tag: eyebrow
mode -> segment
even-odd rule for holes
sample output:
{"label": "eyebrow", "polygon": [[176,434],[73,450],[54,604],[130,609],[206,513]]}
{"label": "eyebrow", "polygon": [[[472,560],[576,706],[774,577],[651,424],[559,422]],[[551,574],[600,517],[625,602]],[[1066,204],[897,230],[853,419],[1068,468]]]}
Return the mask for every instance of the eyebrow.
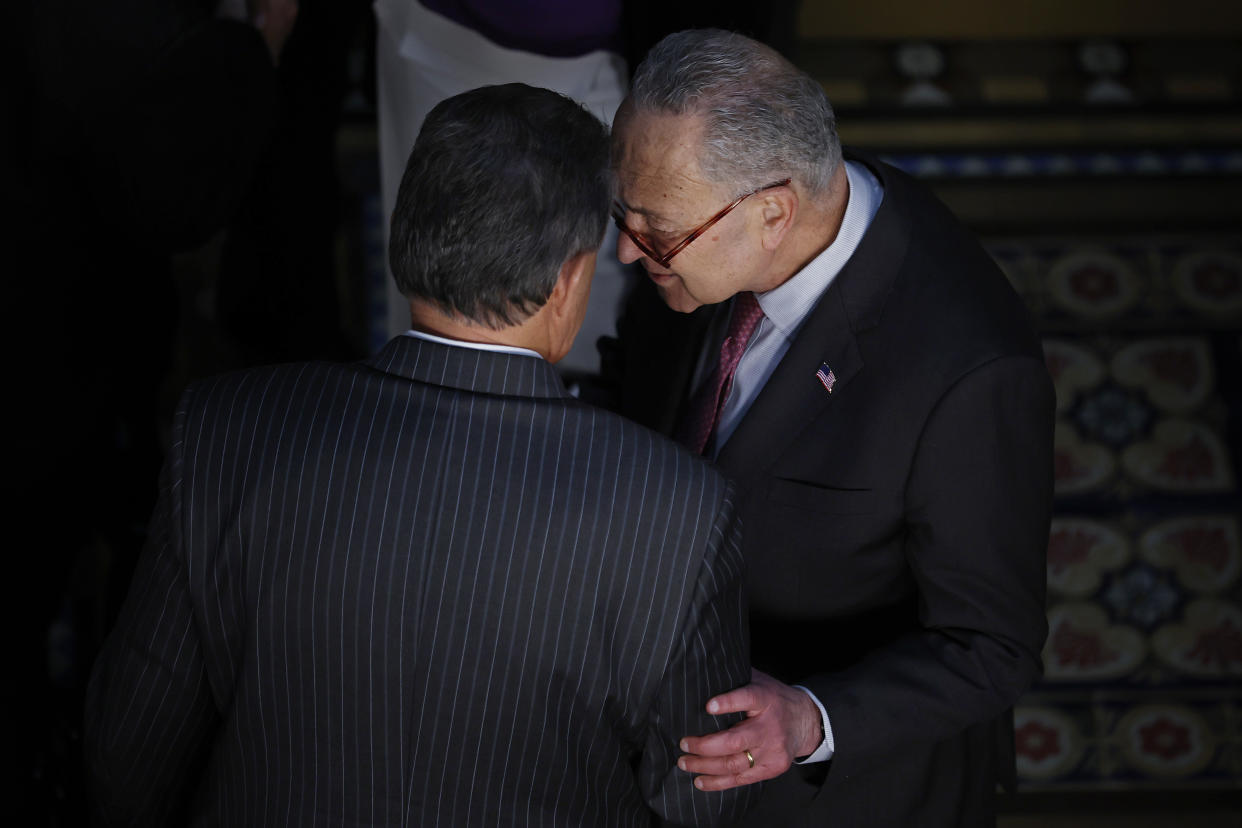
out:
{"label": "eyebrow", "polygon": [[614,198],[615,203],[621,206],[626,212],[630,212],[650,217],[655,214],[651,211],[644,208],[634,206],[628,203],[622,197],[618,196]]}
{"label": "eyebrow", "polygon": [[645,232],[650,232],[668,234],[674,234],[678,231],[674,229],[667,230],[652,228],[651,223],[669,224],[676,228],[677,224],[658,212],[644,208],[634,206],[626,203],[622,198],[618,197],[613,200],[622,207],[624,211],[637,214],[643,216],[646,220],[647,227]]}

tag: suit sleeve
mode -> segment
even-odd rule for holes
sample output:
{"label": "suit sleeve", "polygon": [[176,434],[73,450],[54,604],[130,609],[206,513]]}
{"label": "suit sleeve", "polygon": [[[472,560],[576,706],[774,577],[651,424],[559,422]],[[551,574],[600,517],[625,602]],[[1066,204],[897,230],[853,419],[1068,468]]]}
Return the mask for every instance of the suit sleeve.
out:
{"label": "suit sleeve", "polygon": [[742,720],[742,715],[718,716],[706,714],[705,705],[710,697],[750,682],[749,645],[742,588],[744,567],[740,543],[740,521],[734,509],[731,489],[717,514],[697,578],[689,612],[681,628],[681,639],[663,679],[661,688],[649,714],[646,741],[640,762],[639,777],[648,804],[667,825],[731,825],[757,800],[758,784],[722,792],[703,792],[694,787],[692,776],[676,767],[681,737],[718,731]]}
{"label": "suit sleeve", "polygon": [[932,412],[919,443],[906,491],[904,551],[917,588],[919,631],[900,638],[841,672],[814,676],[802,682],[826,705],[836,748],[829,780],[839,780],[876,766],[907,744],[947,739],[972,724],[993,718],[1012,705],[1042,671],[1040,654],[1047,631],[1045,608],[1046,554],[1052,495],[1053,390],[1042,361],[1016,357],[996,360],[974,370],[951,386]]}
{"label": "suit sleeve", "polygon": [[192,792],[192,786],[219,719],[205,670],[204,655],[192,609],[179,526],[179,446],[176,442],[162,476],[160,497],[151,522],[150,533],[121,613],[94,667],[87,694],[84,722],[84,748],[95,821],[105,825],[170,825]]}

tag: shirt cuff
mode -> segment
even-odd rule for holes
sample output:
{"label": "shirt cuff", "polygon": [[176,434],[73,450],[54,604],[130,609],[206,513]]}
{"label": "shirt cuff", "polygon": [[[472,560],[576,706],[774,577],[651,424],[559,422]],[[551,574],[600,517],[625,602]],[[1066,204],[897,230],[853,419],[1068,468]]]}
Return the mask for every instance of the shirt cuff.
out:
{"label": "shirt cuff", "polygon": [[810,755],[800,760],[795,760],[794,764],[802,765],[828,761],[834,755],[835,747],[833,736],[827,712],[820,700],[806,687],[799,685],[793,686],[806,693],[817,707],[820,713],[824,738],[819,747]]}

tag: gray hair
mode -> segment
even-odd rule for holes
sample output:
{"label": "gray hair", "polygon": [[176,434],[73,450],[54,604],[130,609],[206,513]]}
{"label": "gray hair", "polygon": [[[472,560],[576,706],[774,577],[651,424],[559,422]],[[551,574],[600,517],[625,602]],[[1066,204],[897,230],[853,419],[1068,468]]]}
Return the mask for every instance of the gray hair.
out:
{"label": "gray hair", "polygon": [[518,83],[480,88],[443,100],[427,116],[406,165],[392,218],[389,250],[390,266],[402,294],[429,301],[447,313],[496,329],[521,322],[545,303],[555,285],[562,265],[573,256],[598,249],[603,240],[611,197],[607,128],[580,105],[557,93]]}
{"label": "gray hair", "polygon": [[631,104],[638,109],[704,117],[704,144],[699,160],[703,172],[712,180],[730,185],[740,193],[791,176],[816,196],[825,191],[842,158],[832,107],[820,84],[769,47],[738,34],[717,29],[686,30],[665,37],[649,53],[637,69],[630,92]]}

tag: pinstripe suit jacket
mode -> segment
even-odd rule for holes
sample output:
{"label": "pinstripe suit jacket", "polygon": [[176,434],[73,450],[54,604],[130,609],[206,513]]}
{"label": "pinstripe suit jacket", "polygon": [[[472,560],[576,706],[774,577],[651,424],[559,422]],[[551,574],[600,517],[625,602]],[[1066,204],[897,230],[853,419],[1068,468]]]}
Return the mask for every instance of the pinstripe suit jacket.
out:
{"label": "pinstripe suit jacket", "polygon": [[728,823],[748,805],[749,789],[716,795],[697,791],[674,764],[681,735],[716,730],[728,723],[702,711],[708,697],[750,679],[741,594],[742,566],[730,489],[706,464],[642,428],[568,397],[551,365],[534,357],[477,351],[399,336],[371,361],[354,365],[306,364],[259,369],[207,381],[187,390],[179,408],[152,535],[124,609],[94,671],[87,704],[87,755],[100,821],[136,824],[309,825],[647,825],[659,818],[678,824]]}

